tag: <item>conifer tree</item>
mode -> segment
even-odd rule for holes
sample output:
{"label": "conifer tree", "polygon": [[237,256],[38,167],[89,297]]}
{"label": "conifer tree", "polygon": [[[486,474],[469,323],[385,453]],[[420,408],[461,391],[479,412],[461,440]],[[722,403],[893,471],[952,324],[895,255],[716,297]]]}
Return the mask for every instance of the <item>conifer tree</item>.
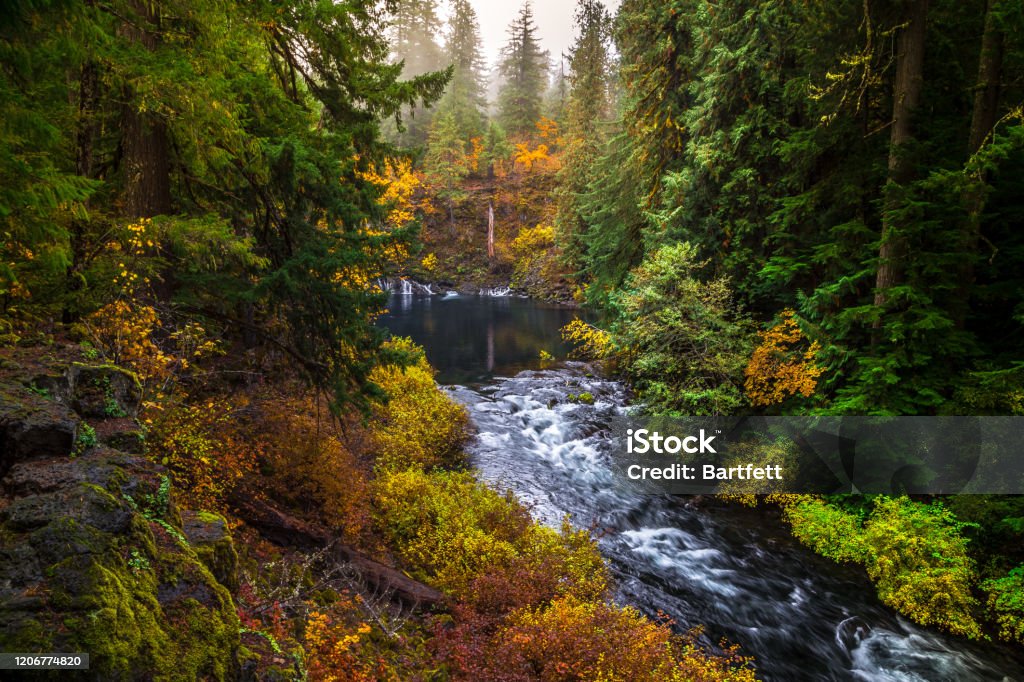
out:
{"label": "conifer tree", "polygon": [[[447,66],[445,53],[439,42],[443,25],[438,15],[437,0],[398,0],[394,5],[388,32],[393,60],[402,64],[402,76],[408,78],[443,69]],[[425,143],[434,112],[426,103],[421,101],[409,106],[405,111],[400,126],[389,121],[385,129],[388,137],[403,146],[416,147]]]}
{"label": "conifer tree", "polygon": [[578,267],[583,246],[579,240],[586,227],[580,213],[580,199],[593,176],[595,160],[603,147],[609,125],[611,65],[608,50],[611,34],[611,18],[603,4],[597,0],[579,0],[575,18],[578,36],[569,56],[571,90],[566,102],[564,131],[565,149],[562,168],[559,174],[557,233],[566,260],[574,269]]}
{"label": "conifer tree", "polygon": [[531,133],[542,113],[542,102],[547,82],[548,51],[541,49],[530,3],[525,2],[508,28],[508,41],[502,50],[498,70],[503,82],[498,96],[499,120],[508,135],[513,137]]}
{"label": "conifer tree", "polygon": [[467,0],[454,0],[445,47],[445,59],[453,68],[452,79],[444,96],[437,106],[438,115],[451,113],[461,136],[466,140],[482,135],[484,128],[486,101],[484,71],[485,67],[476,12]]}

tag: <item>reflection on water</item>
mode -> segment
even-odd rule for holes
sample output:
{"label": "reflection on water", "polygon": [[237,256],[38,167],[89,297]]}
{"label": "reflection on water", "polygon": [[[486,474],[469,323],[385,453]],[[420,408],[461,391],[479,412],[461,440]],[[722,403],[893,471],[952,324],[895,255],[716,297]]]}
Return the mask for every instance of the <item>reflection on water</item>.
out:
{"label": "reflection on water", "polygon": [[560,328],[579,315],[579,311],[554,304],[514,297],[470,296],[428,296],[394,295],[389,302],[389,312],[377,322],[396,336],[408,336],[426,349],[428,360],[439,372],[437,379],[442,384],[477,384],[498,376],[511,376],[519,371],[539,367],[539,352],[545,351],[561,359],[572,349],[560,339]]}

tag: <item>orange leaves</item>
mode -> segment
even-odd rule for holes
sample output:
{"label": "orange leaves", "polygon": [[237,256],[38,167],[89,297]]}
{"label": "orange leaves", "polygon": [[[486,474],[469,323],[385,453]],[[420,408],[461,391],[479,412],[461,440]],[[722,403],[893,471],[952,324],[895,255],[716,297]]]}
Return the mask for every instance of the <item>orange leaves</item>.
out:
{"label": "orange leaves", "polygon": [[745,390],[752,404],[756,406],[766,406],[778,404],[798,394],[808,398],[814,393],[818,377],[825,371],[814,363],[820,348],[818,341],[811,342],[802,352],[799,347],[806,339],[799,327],[793,310],[785,310],[782,314],[782,321],[767,331],[760,333],[761,343],[754,351],[745,370]]}
{"label": "orange leaves", "polygon": [[247,430],[259,435],[250,438],[251,446],[263,453],[260,461],[265,491],[274,499],[301,513],[322,523],[350,542],[360,539],[367,526],[369,518],[367,474],[336,423],[332,421],[326,409],[318,406],[314,400],[288,396],[269,396],[251,410],[252,422]]}
{"label": "orange leaves", "polygon": [[227,507],[227,497],[240,480],[253,474],[256,468],[256,454],[250,445],[240,438],[235,427],[235,407],[223,399],[211,399],[202,403],[177,406],[156,412],[149,420],[151,424],[147,438],[150,456],[170,469],[178,493],[188,508],[224,511]]}
{"label": "orange leaves", "polygon": [[531,150],[528,142],[515,144],[516,149],[514,159],[516,166],[528,171],[532,171],[536,165],[540,169],[557,169],[557,161],[549,153],[549,149],[548,145],[541,143]]}
{"label": "orange leaves", "polygon": [[538,137],[551,145],[557,147],[562,147],[564,140],[560,135],[557,122],[552,119],[545,117],[541,117],[535,124],[538,131]]}
{"label": "orange leaves", "polygon": [[308,615],[303,643],[307,658],[307,671],[309,679],[325,682],[345,682],[375,679],[372,666],[366,665],[358,655],[361,642],[371,631],[371,627],[364,622],[351,624],[315,610]]}

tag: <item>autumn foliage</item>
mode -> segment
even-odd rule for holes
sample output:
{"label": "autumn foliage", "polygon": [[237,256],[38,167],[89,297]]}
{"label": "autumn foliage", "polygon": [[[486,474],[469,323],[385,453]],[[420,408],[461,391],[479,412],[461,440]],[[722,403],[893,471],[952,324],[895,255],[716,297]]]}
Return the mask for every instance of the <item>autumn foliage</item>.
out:
{"label": "autumn foliage", "polygon": [[441,391],[434,382],[434,372],[427,362],[424,353],[408,339],[395,339],[388,342],[389,349],[410,354],[415,358],[410,366],[384,365],[377,368],[370,375],[371,380],[383,388],[389,398],[375,407],[369,438],[378,466],[389,468],[428,467],[458,464],[461,460],[460,446],[464,443],[468,419],[465,410]]}
{"label": "autumn foliage", "polygon": [[814,363],[821,345],[816,341],[808,343],[796,320],[794,310],[784,310],[781,316],[781,321],[770,329],[760,333],[761,343],[755,349],[745,370],[745,390],[752,405],[765,406],[778,404],[795,395],[810,397],[814,393],[818,379],[824,370]]}

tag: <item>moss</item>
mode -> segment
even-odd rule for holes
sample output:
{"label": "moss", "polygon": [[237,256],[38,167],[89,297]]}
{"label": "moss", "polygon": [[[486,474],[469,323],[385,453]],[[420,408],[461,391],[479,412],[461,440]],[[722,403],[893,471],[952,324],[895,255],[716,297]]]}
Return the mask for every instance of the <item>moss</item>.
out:
{"label": "moss", "polygon": [[[24,508],[46,524],[0,525],[9,557],[25,557],[23,569],[7,565],[3,577],[23,587],[30,582],[37,601],[25,600],[18,610],[0,610],[0,650],[42,650],[87,651],[91,654],[90,675],[98,679],[224,680],[239,676],[235,653],[239,643],[239,625],[230,593],[217,581],[195,551],[178,543],[167,531],[146,519],[124,499],[126,486],[158,489],[159,483],[115,466],[113,474],[96,479],[104,485],[78,481],[59,491],[38,497]],[[151,568],[139,571],[128,562],[144,560]],[[92,462],[77,460],[73,466],[97,466],[94,457]]]}
{"label": "moss", "polygon": [[19,628],[12,637],[6,640],[3,647],[4,651],[26,652],[33,651],[47,651],[52,650],[52,639],[50,629],[36,618],[27,618],[21,622]]}
{"label": "moss", "polygon": [[190,544],[200,559],[218,581],[232,591],[238,589],[238,556],[226,521],[222,516],[209,512],[195,512],[185,511],[183,515],[183,527]]}
{"label": "moss", "polygon": [[225,519],[218,514],[206,511],[199,511],[195,514],[199,520],[205,523],[224,523]]}

